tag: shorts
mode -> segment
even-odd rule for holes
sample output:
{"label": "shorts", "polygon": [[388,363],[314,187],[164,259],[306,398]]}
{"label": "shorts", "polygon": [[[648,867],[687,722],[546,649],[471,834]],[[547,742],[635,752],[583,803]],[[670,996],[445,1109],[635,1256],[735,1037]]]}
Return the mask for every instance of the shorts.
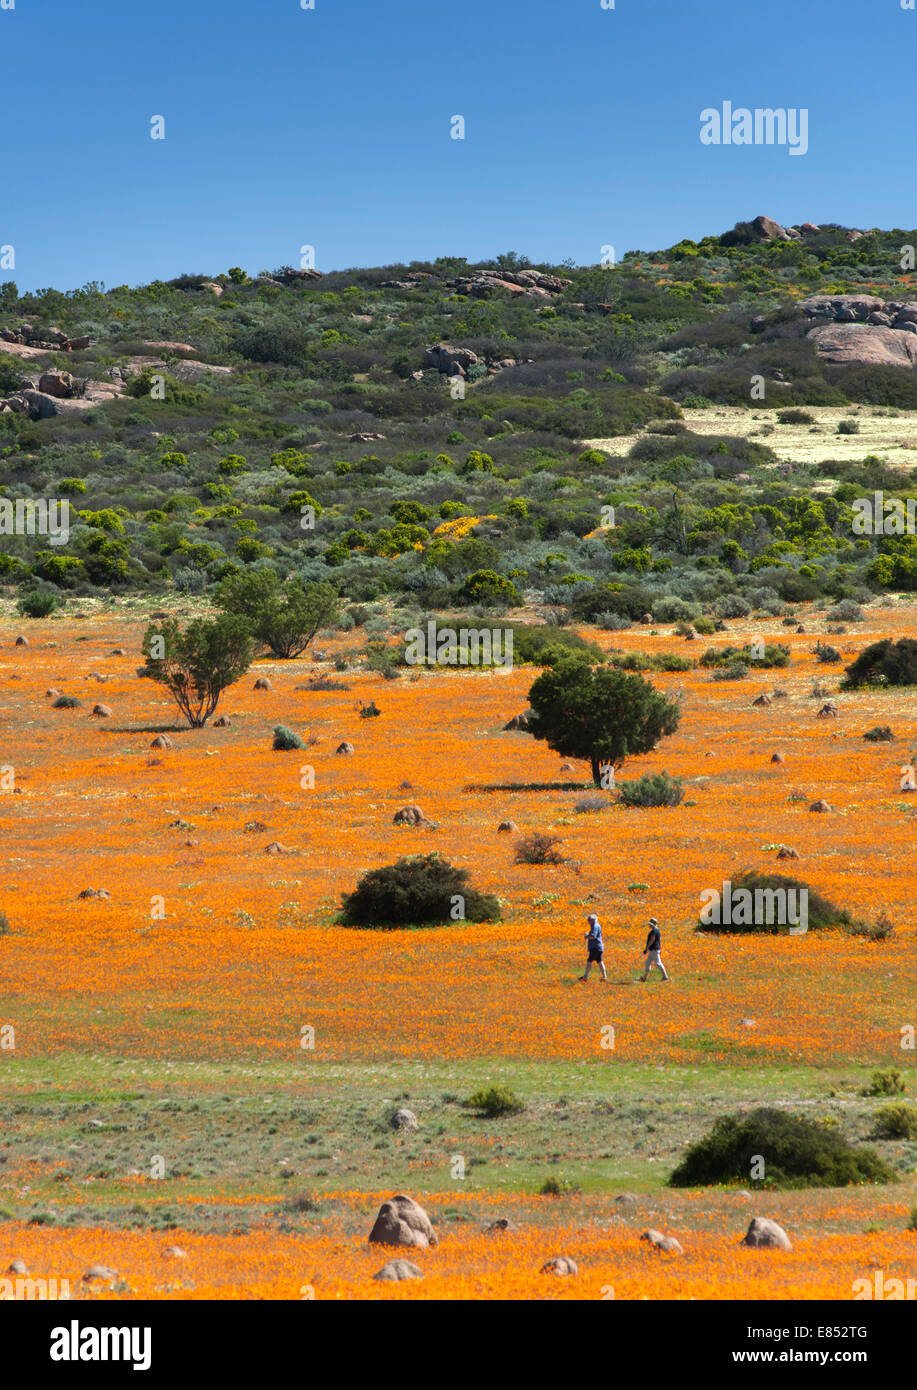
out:
{"label": "shorts", "polygon": [[661,965],[661,950],[657,949],[648,951],[646,960],[647,968],[648,969],[653,965]]}
{"label": "shorts", "polygon": [[588,963],[602,963],[603,959],[603,948],[590,944],[588,950]]}

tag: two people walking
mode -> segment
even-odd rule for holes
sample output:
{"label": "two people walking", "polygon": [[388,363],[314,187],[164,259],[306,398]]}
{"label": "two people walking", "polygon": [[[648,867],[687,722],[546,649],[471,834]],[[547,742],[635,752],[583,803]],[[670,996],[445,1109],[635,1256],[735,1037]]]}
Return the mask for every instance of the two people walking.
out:
{"label": "two people walking", "polygon": [[[602,982],[607,982],[607,975],[604,963],[604,946],[601,926],[595,913],[588,916],[589,931],[585,935],[587,946],[587,961],[584,973],[579,979],[583,982],[587,981],[593,964],[597,964],[600,970]],[[661,935],[658,920],[653,916],[649,921],[649,930],[643,954],[646,961],[643,974],[637,980],[645,984],[652,969],[656,966],[662,974],[663,982],[668,982],[670,978],[661,959]]]}

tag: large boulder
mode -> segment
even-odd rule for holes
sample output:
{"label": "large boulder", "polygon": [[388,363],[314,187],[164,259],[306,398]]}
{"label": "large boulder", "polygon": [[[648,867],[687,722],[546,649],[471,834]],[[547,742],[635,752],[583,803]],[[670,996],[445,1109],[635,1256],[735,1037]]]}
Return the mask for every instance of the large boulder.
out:
{"label": "large boulder", "polygon": [[661,1253],[683,1254],[683,1250],[679,1242],[673,1237],[668,1236],[650,1227],[640,1235],[640,1240],[649,1243],[651,1247]]}
{"label": "large boulder", "polygon": [[454,347],[447,343],[440,343],[425,349],[422,366],[436,368],[441,374],[450,374],[450,368],[454,365],[458,365],[464,371],[479,361],[478,355],[468,349]]}
{"label": "large boulder", "polygon": [[793,1247],[784,1229],[776,1222],[767,1218],[754,1217],[751,1221],[746,1234],[741,1243],[746,1246],[754,1248],[765,1248],[791,1250]]}
{"label": "large boulder", "polygon": [[420,807],[415,804],[409,804],[396,812],[393,818],[394,825],[410,825],[415,826],[427,824],[427,820]]}
{"label": "large boulder", "polygon": [[790,240],[785,228],[774,220],[764,215],[758,215],[750,225],[757,239],[764,241],[775,240]]}
{"label": "large boulder", "polygon": [[883,313],[887,307],[881,298],[872,295],[851,293],[839,295],[816,294],[800,301],[799,308],[809,317],[824,319],[837,319],[842,312],[852,314],[852,321],[865,322],[871,313]]}
{"label": "large boulder", "polygon": [[410,1110],[406,1108],[399,1108],[392,1116],[390,1120],[390,1125],[392,1129],[403,1131],[416,1131],[419,1126],[416,1115]]}
{"label": "large boulder", "polygon": [[383,1202],[368,1239],[370,1243],[425,1249],[438,1244],[437,1236],[427,1213],[420,1205],[407,1195],[400,1194]]}
{"label": "large boulder", "polygon": [[913,368],[917,363],[917,336],[903,330],[859,323],[827,323],[811,329],[808,336],[814,343],[819,356],[829,362],[839,365],[856,364],[903,367]]}
{"label": "large boulder", "polygon": [[503,727],[505,731],[526,731],[530,728],[531,721],[534,716],[534,711],[527,710],[514,716]]}
{"label": "large boulder", "polygon": [[73,376],[68,372],[56,371],[43,373],[39,379],[39,390],[44,393],[57,398],[65,398],[75,395],[76,385]]}
{"label": "large boulder", "polygon": [[53,397],[40,391],[28,389],[19,393],[19,397],[25,404],[30,417],[34,420],[52,418],[58,414],[58,408]]}
{"label": "large boulder", "polygon": [[569,1276],[574,1276],[578,1274],[578,1266],[575,1260],[567,1256],[558,1256],[545,1263],[541,1268],[540,1272],[562,1277]]}

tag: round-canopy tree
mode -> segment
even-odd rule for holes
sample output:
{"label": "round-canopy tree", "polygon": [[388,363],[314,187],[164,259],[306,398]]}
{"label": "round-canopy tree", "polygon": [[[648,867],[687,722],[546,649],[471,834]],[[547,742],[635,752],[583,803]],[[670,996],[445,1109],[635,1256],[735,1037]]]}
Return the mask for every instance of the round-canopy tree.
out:
{"label": "round-canopy tree", "polygon": [[240,678],[251,664],[254,646],[247,620],[237,615],[223,613],[211,622],[196,618],[183,631],[173,618],[165,619],[159,626],[149,625],[143,640],[143,650],[146,657],[144,674],[166,687],[193,728],[202,728],[216,708],[223,690]]}
{"label": "round-canopy tree", "polygon": [[305,583],[296,575],[283,582],[275,571],[268,569],[247,571],[227,577],[217,587],[216,604],[226,612],[240,615],[247,619],[254,635],[278,657],[287,660],[301,655],[320,629],[335,623],[340,612],[338,595],[332,586],[323,582]]}
{"label": "round-canopy tree", "polygon": [[672,734],[678,727],[681,713],[677,701],[670,700],[639,675],[614,668],[590,666],[582,660],[568,659],[545,671],[530,688],[529,702],[534,714],[526,731],[543,740],[561,756],[589,760],[595,784],[600,784],[602,766],[621,766],[628,757],[650,752],[663,736]]}

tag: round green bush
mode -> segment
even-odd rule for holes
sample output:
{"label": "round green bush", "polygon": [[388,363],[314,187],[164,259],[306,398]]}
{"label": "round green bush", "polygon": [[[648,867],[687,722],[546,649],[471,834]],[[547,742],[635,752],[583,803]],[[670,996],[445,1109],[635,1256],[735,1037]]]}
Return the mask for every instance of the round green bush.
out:
{"label": "round green bush", "polygon": [[764,1160],[764,1176],[759,1183],[765,1188],[839,1187],[862,1183],[895,1183],[896,1174],[873,1149],[852,1146],[839,1131],[823,1123],[782,1110],[765,1107],[740,1116],[725,1116],[716,1121],[708,1135],[690,1147],[668,1182],[673,1187],[732,1185],[748,1186],[755,1161]]}

